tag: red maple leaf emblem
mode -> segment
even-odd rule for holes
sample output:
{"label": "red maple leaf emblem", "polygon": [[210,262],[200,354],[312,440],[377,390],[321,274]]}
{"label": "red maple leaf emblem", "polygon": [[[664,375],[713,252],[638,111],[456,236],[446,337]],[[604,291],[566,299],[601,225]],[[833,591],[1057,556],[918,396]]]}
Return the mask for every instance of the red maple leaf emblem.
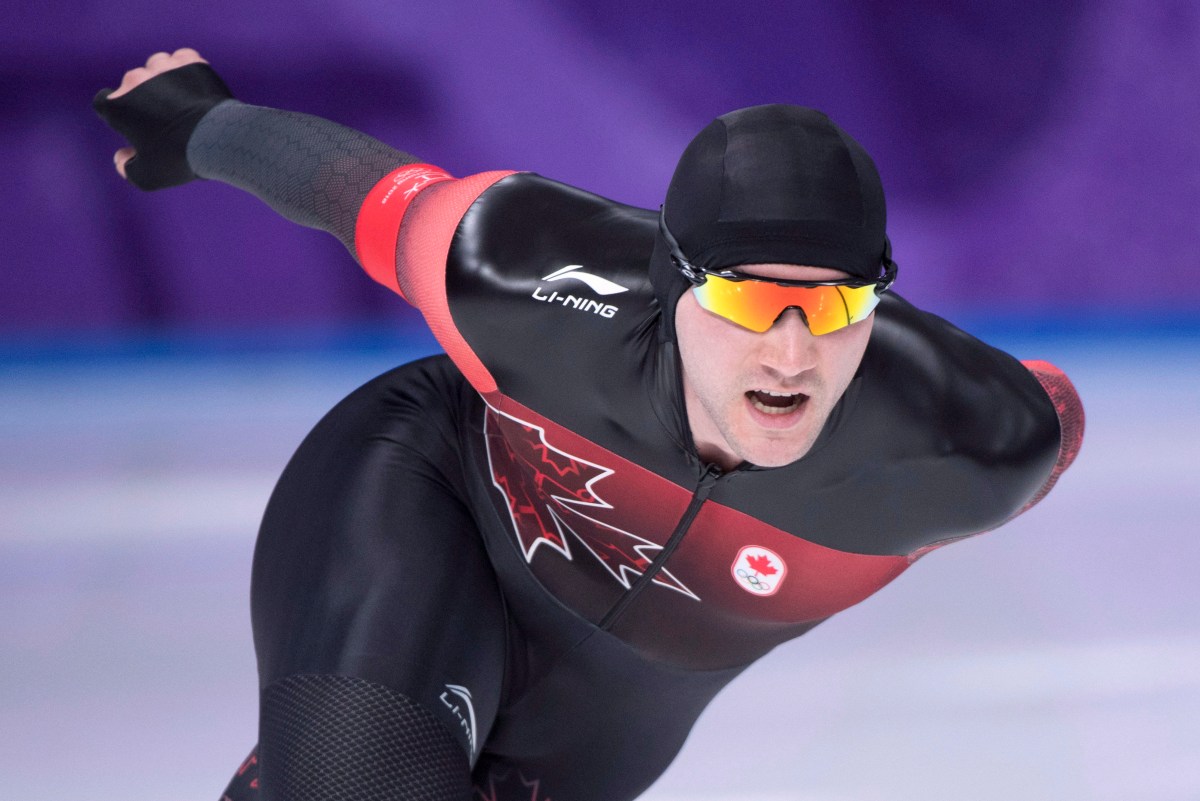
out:
{"label": "red maple leaf emblem", "polygon": [[[662,546],[589,516],[583,509],[608,511],[614,508],[594,492],[593,484],[612,474],[613,470],[562,450],[549,443],[543,427],[500,412],[489,406],[487,410],[486,435],[493,482],[507,503],[518,539],[527,562],[531,562],[535,552],[543,543],[572,561],[572,550],[567,535],[572,535],[626,590],[631,587],[632,577],[643,575]],[[667,587],[695,599],[700,599],[668,571],[662,568],[652,581],[657,585]]]}
{"label": "red maple leaf emblem", "polygon": [[750,567],[761,575],[767,576],[772,575],[778,572],[777,568],[772,565],[769,557],[762,555],[756,556],[748,556],[747,561]]}

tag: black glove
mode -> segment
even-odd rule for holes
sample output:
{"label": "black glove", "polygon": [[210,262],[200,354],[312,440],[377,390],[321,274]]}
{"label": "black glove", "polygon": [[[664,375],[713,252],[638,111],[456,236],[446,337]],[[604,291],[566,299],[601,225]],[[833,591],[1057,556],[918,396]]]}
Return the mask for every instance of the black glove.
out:
{"label": "black glove", "polygon": [[197,177],[188,164],[186,154],[188,141],[199,121],[211,108],[234,96],[217,74],[207,63],[193,63],[161,73],[114,100],[109,100],[112,89],[101,90],[93,100],[93,108],[107,124],[127,139],[137,152],[126,164],[126,177],[136,186],[144,190],[154,190],[183,184]]}

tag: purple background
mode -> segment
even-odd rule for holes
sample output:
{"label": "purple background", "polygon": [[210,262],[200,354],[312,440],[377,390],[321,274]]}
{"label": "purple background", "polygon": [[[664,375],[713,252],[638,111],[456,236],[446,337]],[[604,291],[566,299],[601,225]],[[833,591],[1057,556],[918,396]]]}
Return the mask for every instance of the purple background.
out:
{"label": "purple background", "polygon": [[890,227],[906,296],[943,312],[1042,314],[1062,301],[1085,318],[1123,311],[1193,320],[1200,305],[1195,269],[1200,235],[1200,6],[1187,0],[1146,4],[1125,0],[1000,4],[866,0],[826,4],[635,0],[483,3],[309,2],[234,3],[220,0],[198,7],[135,0],[117,5],[77,2],[19,6],[0,35],[0,143],[7,161],[0,203],[0,337],[355,323],[406,314],[400,303],[357,272],[333,237],[296,228],[247,195],[211,182],[148,195],[124,186],[110,169],[110,154],[121,142],[90,112],[90,96],[156,50],[193,45],[213,61],[242,100],[327,115],[462,175],[490,168],[530,169],[633,204],[657,206],[681,147],[713,116],[744,105],[783,100],[822,108],[874,153],[889,192]]}

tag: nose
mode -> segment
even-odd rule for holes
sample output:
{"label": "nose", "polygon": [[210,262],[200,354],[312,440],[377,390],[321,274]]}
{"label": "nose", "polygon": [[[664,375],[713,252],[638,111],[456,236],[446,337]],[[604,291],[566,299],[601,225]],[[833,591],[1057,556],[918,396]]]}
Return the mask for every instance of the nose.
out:
{"label": "nose", "polygon": [[799,310],[792,308],[786,310],[768,331],[762,334],[760,356],[762,365],[784,378],[799,375],[816,366],[816,343]]}

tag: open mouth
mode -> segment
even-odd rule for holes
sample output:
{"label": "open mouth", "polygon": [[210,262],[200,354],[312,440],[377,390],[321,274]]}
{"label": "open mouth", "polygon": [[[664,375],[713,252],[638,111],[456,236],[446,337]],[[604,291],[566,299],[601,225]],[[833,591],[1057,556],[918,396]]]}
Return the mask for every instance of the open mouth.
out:
{"label": "open mouth", "polygon": [[766,390],[750,390],[746,395],[755,409],[763,413],[771,415],[784,415],[796,411],[807,400],[808,396],[802,393],[791,394],[774,392]]}

